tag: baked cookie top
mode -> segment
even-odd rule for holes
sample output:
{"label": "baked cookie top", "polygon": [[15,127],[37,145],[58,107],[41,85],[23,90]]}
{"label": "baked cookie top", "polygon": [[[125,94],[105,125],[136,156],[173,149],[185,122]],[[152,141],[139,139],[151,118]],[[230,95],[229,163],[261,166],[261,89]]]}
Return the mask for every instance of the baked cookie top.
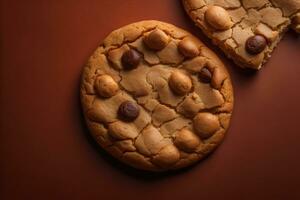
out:
{"label": "baked cookie top", "polygon": [[153,171],[162,171],[180,168],[190,165],[201,159],[214,149],[222,140],[228,127],[233,107],[233,94],[230,78],[223,64],[213,52],[203,45],[203,43],[189,33],[170,24],[157,21],[141,21],[123,27],[110,33],[89,59],[83,70],[81,89],[81,100],[86,122],[91,133],[100,146],[116,158],[136,168]]}
{"label": "baked cookie top", "polygon": [[292,27],[296,32],[300,33],[300,0],[182,0],[186,11],[191,18],[212,41],[223,50],[228,57],[233,59],[236,64],[243,68],[247,68],[260,69],[270,56],[272,52],[288,28]]}

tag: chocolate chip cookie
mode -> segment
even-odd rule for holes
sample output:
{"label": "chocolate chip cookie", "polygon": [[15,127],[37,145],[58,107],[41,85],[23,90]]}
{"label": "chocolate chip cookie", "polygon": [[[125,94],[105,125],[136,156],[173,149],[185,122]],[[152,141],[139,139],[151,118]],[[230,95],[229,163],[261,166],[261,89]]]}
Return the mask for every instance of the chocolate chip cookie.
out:
{"label": "chocolate chip cookie", "polygon": [[85,119],[91,133],[100,146],[116,158],[125,163],[136,168],[153,171],[163,171],[181,168],[188,166],[203,158],[220,144],[228,128],[233,106],[233,92],[230,77],[220,59],[200,41],[189,33],[170,24],[157,21],[141,21],[121,28],[110,33],[92,55],[85,66],[83,71],[81,89],[81,98]]}
{"label": "chocolate chip cookie", "polygon": [[260,69],[267,60],[289,27],[292,27],[296,32],[300,33],[300,0],[182,0],[186,11],[191,18],[212,41],[224,51],[226,55],[234,61],[238,65],[243,68]]}

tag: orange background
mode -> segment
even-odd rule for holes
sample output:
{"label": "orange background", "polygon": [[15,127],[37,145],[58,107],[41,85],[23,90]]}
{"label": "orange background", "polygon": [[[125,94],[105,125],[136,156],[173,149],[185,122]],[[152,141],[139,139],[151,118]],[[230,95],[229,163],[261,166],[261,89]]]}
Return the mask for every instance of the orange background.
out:
{"label": "orange background", "polygon": [[[133,0],[68,0],[57,1],[33,0],[20,1],[14,0],[1,0],[1,21],[0,118],[0,200],[25,199],[173,199],[283,199],[300,198],[300,166],[299,151],[300,131],[299,127],[300,99],[300,38],[292,31],[288,32],[268,63],[258,74],[243,73],[202,35],[185,14],[179,0],[153,0],[149,1]],[[232,77],[235,91],[235,108],[230,129],[224,142],[214,153],[204,161],[193,167],[174,173],[151,175],[135,171],[117,162],[103,152],[90,137],[84,123],[81,112],[79,98],[80,75],[83,66],[92,52],[108,33],[123,25],[145,19],[156,19],[172,23],[191,32],[199,37],[221,57],[227,65]]]}

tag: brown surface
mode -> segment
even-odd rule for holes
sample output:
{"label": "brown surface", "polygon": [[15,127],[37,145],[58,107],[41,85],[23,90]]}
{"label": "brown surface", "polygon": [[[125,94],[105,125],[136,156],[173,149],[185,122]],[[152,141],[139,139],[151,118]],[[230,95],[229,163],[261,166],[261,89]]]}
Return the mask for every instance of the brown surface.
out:
{"label": "brown surface", "polygon": [[299,197],[300,170],[299,150],[300,132],[299,128],[300,98],[299,88],[300,84],[300,39],[294,32],[288,32],[268,63],[259,73],[252,75],[242,73],[218,51],[222,58],[226,62],[231,73],[235,90],[235,107],[231,127],[225,140],[215,153],[203,162],[189,169],[172,174],[152,176],[135,171],[120,165],[98,149],[90,137],[82,119],[79,101],[79,86],[81,70],[88,57],[104,37],[112,30],[128,23],[145,19],[157,19],[172,23],[186,29],[203,38],[184,13],[179,1],[171,0],[157,0],[145,1],[135,0],[103,1],[95,0],[87,2],[82,0],[72,1],[31,1],[1,0],[1,24],[0,121],[0,199],[110,199],[114,198],[135,199],[156,199],[160,198],[187,199],[252,199],[286,199]]}

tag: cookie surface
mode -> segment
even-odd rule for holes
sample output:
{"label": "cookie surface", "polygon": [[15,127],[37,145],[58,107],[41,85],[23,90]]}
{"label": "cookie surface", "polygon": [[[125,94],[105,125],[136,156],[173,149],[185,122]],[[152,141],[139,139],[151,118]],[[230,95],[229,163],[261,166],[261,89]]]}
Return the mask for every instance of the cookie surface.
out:
{"label": "cookie surface", "polygon": [[186,11],[190,17],[195,23],[208,37],[212,39],[213,43],[220,47],[228,57],[232,59],[238,65],[243,68],[260,69],[270,56],[272,52],[288,28],[292,27],[296,32],[300,33],[300,0],[182,0]]}
{"label": "cookie surface", "polygon": [[233,107],[233,92],[230,78],[223,64],[214,53],[210,50],[200,41],[189,33],[172,25],[157,21],[141,21],[123,27],[110,33],[89,59],[83,71],[81,89],[81,101],[86,122],[91,133],[100,146],[116,158],[133,167],[145,170],[156,171],[163,171],[181,168],[188,166],[203,158],[220,144],[228,127]]}

